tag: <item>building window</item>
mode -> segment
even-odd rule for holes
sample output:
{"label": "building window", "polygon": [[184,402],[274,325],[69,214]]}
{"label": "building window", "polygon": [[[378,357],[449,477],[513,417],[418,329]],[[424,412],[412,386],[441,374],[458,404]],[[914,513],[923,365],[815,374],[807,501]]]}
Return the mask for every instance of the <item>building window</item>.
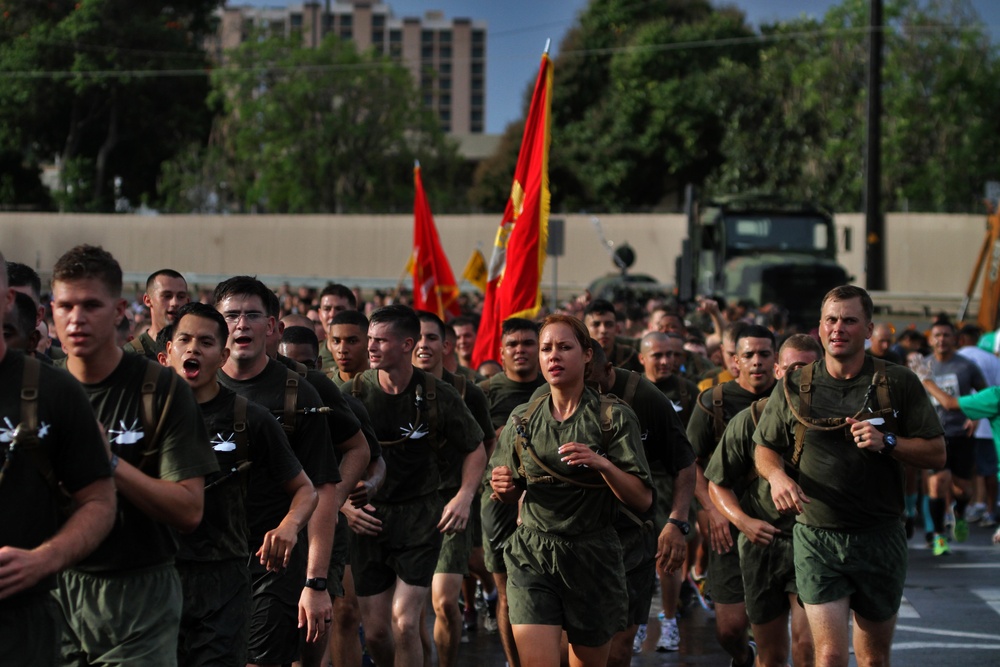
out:
{"label": "building window", "polygon": [[384,36],[384,31],[380,30],[373,30],[372,35],[372,43],[380,46],[383,44],[385,35]]}
{"label": "building window", "polygon": [[385,25],[385,15],[377,14],[372,16],[372,24],[374,29],[383,28]]}
{"label": "building window", "polygon": [[478,93],[471,96],[471,105],[474,107],[482,108],[484,99],[482,93]]}
{"label": "building window", "polygon": [[340,23],[341,27],[349,27],[353,25],[353,17],[349,14],[340,15]]}
{"label": "building window", "polygon": [[402,44],[402,32],[399,30],[390,30],[389,34],[390,44]]}
{"label": "building window", "polygon": [[451,76],[443,76],[438,83],[438,90],[451,90]]}
{"label": "building window", "polygon": [[472,51],[472,57],[473,61],[482,61],[484,58],[484,50],[482,46],[473,46]]}
{"label": "building window", "polygon": [[303,15],[300,13],[296,13],[294,12],[290,14],[290,26],[294,29],[301,29],[303,22]]}
{"label": "building window", "polygon": [[423,97],[423,102],[424,106],[428,107],[432,107],[434,103],[434,98],[432,94],[424,94]]}
{"label": "building window", "polygon": [[472,33],[472,44],[475,46],[482,46],[485,40],[485,33],[481,30],[473,30]]}
{"label": "building window", "polygon": [[439,96],[439,106],[443,108],[451,106],[451,94],[444,93]]}
{"label": "building window", "polygon": [[482,125],[483,117],[483,112],[479,110],[473,110],[471,113],[470,118],[473,125],[478,124]]}
{"label": "building window", "polygon": [[482,62],[474,62],[471,66],[471,72],[473,75],[477,75],[481,76],[484,71],[484,66]]}
{"label": "building window", "polygon": [[452,48],[449,46],[439,46],[439,54],[442,59],[450,59],[452,56]]}
{"label": "building window", "polygon": [[450,62],[444,62],[439,65],[438,69],[439,73],[444,74],[451,74],[452,70],[452,66]]}
{"label": "building window", "polygon": [[421,35],[421,40],[422,44],[429,44],[433,43],[434,39],[434,35],[433,31],[429,30],[422,30]]}
{"label": "building window", "polygon": [[450,109],[446,109],[442,108],[439,112],[439,118],[443,121],[450,122],[451,117],[451,113]]}
{"label": "building window", "polygon": [[434,47],[425,45],[421,50],[421,58],[424,60],[430,60],[434,55]]}
{"label": "building window", "polygon": [[351,40],[353,36],[353,32],[351,26],[341,26],[340,33],[340,37],[345,40]]}
{"label": "building window", "polygon": [[439,43],[444,44],[452,44],[452,32],[449,30],[443,30],[438,33],[438,39]]}
{"label": "building window", "polygon": [[483,85],[483,81],[481,77],[474,77],[471,84],[471,90],[475,92],[483,92],[484,87]]}
{"label": "building window", "polygon": [[330,32],[334,29],[334,15],[330,14],[323,14],[321,22],[323,36]]}

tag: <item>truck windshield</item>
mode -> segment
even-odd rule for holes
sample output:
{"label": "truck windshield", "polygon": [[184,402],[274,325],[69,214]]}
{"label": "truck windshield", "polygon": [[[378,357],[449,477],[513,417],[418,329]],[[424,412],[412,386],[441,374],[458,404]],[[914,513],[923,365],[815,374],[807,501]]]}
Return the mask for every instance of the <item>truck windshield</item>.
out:
{"label": "truck windshield", "polygon": [[726,245],[728,250],[741,254],[756,251],[796,251],[810,253],[826,253],[830,240],[830,232],[827,220],[821,217],[802,215],[787,215],[754,214],[750,215],[730,215],[725,218]]}

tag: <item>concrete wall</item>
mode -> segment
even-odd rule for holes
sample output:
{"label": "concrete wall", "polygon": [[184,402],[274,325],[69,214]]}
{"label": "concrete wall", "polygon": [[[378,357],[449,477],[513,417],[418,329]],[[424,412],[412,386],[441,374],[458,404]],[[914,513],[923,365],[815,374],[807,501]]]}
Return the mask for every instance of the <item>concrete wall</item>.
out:
{"label": "concrete wall", "polygon": [[[157,268],[170,267],[208,282],[223,276],[245,273],[287,278],[290,282],[325,282],[328,278],[361,285],[394,284],[401,275],[412,245],[412,216],[119,216],[0,213],[0,248],[9,259],[22,261],[46,274],[62,251],[82,242],[103,245],[119,259],[126,273],[144,276]],[[887,217],[888,291],[918,295],[957,295],[964,292],[985,232],[985,216],[892,214]],[[674,263],[687,229],[682,215],[604,215],[598,217],[606,238],[617,244],[628,242],[636,251],[638,260],[632,270],[650,274],[665,283],[674,283]],[[600,242],[590,215],[560,215],[566,222],[565,256],[548,260],[542,285],[549,294],[554,268],[562,291],[579,291],[594,278],[614,270],[608,254]],[[500,215],[439,216],[435,222],[456,276],[460,275],[473,249],[479,246],[488,261]],[[836,215],[842,264],[864,285],[864,228],[861,214]],[[844,251],[845,229],[851,229],[852,251]]]}

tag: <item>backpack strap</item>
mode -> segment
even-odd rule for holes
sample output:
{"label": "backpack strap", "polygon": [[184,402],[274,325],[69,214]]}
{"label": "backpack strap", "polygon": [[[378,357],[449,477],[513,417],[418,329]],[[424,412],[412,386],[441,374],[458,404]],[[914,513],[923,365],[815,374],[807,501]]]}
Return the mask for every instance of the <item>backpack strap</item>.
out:
{"label": "backpack strap", "polygon": [[39,429],[38,414],[38,402],[41,362],[33,356],[25,356],[20,396],[21,402],[21,423],[29,429],[35,430]]}
{"label": "backpack strap", "polygon": [[[718,442],[721,438],[725,430],[726,424],[724,409],[723,384],[717,384],[712,387],[701,392],[698,397],[696,402],[697,406],[713,418],[715,441]],[[710,399],[711,410],[705,403]]]}
{"label": "backpack strap", "polygon": [[629,373],[621,400],[630,406],[632,405],[635,396],[636,390],[639,384],[641,378],[640,374],[634,371],[626,371]]}
{"label": "backpack strap", "polygon": [[898,430],[898,423],[896,413],[892,406],[885,360],[877,357],[873,357],[874,365],[874,373],[872,383],[875,387],[876,400],[879,408],[879,412],[885,420],[886,431],[895,432]]}
{"label": "backpack strap", "polygon": [[296,423],[296,409],[297,403],[299,382],[302,376],[290,369],[287,369],[282,417],[282,426],[289,438],[294,434]]}
{"label": "backpack strap", "polygon": [[356,398],[361,399],[363,396],[363,372],[358,372],[353,378],[351,382],[351,394]]}
{"label": "backpack strap", "polygon": [[123,349],[127,352],[135,353],[143,356],[147,356],[147,352],[138,335],[136,336],[123,345]]}
{"label": "backpack strap", "polygon": [[768,397],[765,397],[753,402],[750,406],[751,416],[754,426],[758,425],[760,417],[768,401]]}
{"label": "backpack strap", "polygon": [[[531,443],[527,428],[530,419],[539,407],[547,403],[551,393],[546,392],[532,401],[523,415],[512,415],[512,420],[517,434],[515,438],[515,449],[518,459],[518,473],[530,483],[551,484],[561,482],[575,486],[594,489],[605,488],[606,484],[598,473],[594,475],[602,481],[598,483],[591,483],[569,478],[553,470],[540,460]],[[536,476],[527,474],[524,467],[524,451],[527,451],[533,462],[546,473],[546,475]],[[604,428],[603,423],[604,419],[602,414],[602,432]]]}
{"label": "backpack strap", "polygon": [[[172,406],[177,384],[177,374],[171,370],[151,361],[147,361],[147,366],[141,388],[141,417],[145,434],[152,434],[149,438],[139,463],[136,467],[141,471],[146,472],[146,468],[155,460],[159,458],[158,446],[166,416]],[[155,409],[156,388],[160,373],[169,373],[169,382],[168,391],[161,410],[157,413]]]}
{"label": "backpack strap", "polygon": [[459,393],[464,402],[465,399],[466,392],[467,386],[467,377],[460,373],[454,375],[455,379],[453,387],[454,386]]}
{"label": "backpack strap", "polygon": [[[424,395],[427,414],[427,424],[429,432],[434,438],[435,443],[434,448],[439,449],[443,444],[439,435],[438,426],[438,403],[436,399],[436,392],[437,378],[432,374],[428,372],[423,373],[425,380]],[[463,396],[465,386],[463,376]]]}
{"label": "backpack strap", "polygon": [[243,396],[236,393],[233,408],[233,428],[236,459],[236,465],[204,487],[206,492],[227,482],[234,477],[240,475],[242,493],[246,493],[248,482],[247,475],[243,474],[250,468],[252,463],[249,459],[248,442],[248,426],[247,411],[249,400]]}
{"label": "backpack strap", "polygon": [[[797,467],[801,457],[805,435],[809,425],[804,420],[809,418],[811,409],[812,387],[812,381],[815,364],[808,364],[802,368],[800,377],[799,396],[799,412],[794,433],[794,447],[791,462],[793,466]],[[785,385],[787,402],[788,381]]]}

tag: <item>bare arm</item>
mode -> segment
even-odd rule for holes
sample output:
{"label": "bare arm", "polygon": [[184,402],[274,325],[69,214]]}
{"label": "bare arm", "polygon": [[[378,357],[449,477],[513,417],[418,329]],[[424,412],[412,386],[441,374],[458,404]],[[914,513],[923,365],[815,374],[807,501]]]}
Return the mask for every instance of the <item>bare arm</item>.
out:
{"label": "bare arm", "polygon": [[204,477],[200,476],[178,481],[170,481],[154,478],[142,472],[127,461],[120,459],[114,474],[114,481],[120,493],[151,519],[168,525],[185,534],[196,529],[201,522],[204,506]]}
{"label": "bare arm", "polygon": [[621,502],[636,511],[645,512],[651,506],[653,497],[652,490],[642,479],[617,467],[612,461],[598,454],[585,444],[574,442],[561,445],[558,450],[563,462],[571,466],[585,466],[600,473],[612,491]]}
{"label": "bare arm", "polygon": [[344,506],[349,505],[356,507],[365,507],[370,501],[381,487],[384,481],[386,472],[386,465],[383,457],[379,457],[370,461],[367,466],[362,480],[357,483],[354,489],[348,497],[349,503],[342,504],[342,512]]}
{"label": "bare arm", "polygon": [[922,383],[927,392],[937,400],[945,409],[955,411],[960,410],[958,399],[944,391],[940,386],[935,383],[933,379],[922,379]]}
{"label": "bare arm", "polygon": [[300,471],[298,475],[284,483],[283,487],[291,498],[289,511],[276,528],[266,533],[261,546],[256,553],[261,563],[270,571],[277,571],[287,566],[293,549],[297,543],[298,535],[306,525],[317,504],[317,494],[305,471]]}
{"label": "bare arm", "polygon": [[[683,564],[686,553],[686,537],[674,523],[666,523],[658,538],[656,558],[658,567],[661,572],[670,574]],[[694,488],[696,476],[696,468],[694,462],[677,473],[674,482],[672,503],[670,518],[686,523],[690,510],[690,501]]]}
{"label": "bare arm", "polygon": [[[306,578],[327,578],[337,519],[338,507],[335,503],[337,496],[337,484],[328,483],[317,486],[317,505],[308,523],[308,556]],[[326,630],[325,621],[332,616],[332,602],[328,592],[304,587],[299,599],[299,628],[306,628],[306,641],[312,643],[323,637]]]}
{"label": "bare arm", "polygon": [[709,492],[708,481],[700,464],[696,463],[696,477],[694,494],[708,517],[711,548],[718,553],[727,553],[733,548],[732,534],[729,527],[730,522],[716,507],[712,501]]}
{"label": "bare arm", "polygon": [[803,504],[811,502],[805,495],[800,486],[785,473],[783,460],[778,452],[758,444],[754,450],[755,462],[759,475],[768,481],[771,487],[771,496],[779,512],[798,514],[802,512]]}
{"label": "bare arm", "polygon": [[[946,453],[944,437],[940,436],[931,439],[917,438],[905,438],[897,436],[897,445],[890,454],[895,459],[919,468],[940,469],[946,465]],[[848,417],[847,421],[851,426],[851,432],[859,448],[875,452],[881,452],[885,447],[883,434],[868,421],[858,421]]]}
{"label": "bare arm", "polygon": [[114,523],[116,508],[115,488],[111,478],[101,478],[84,487],[72,495],[75,511],[53,537],[33,549],[27,550],[6,546],[0,548],[0,599],[4,599],[33,586],[46,577],[70,566],[92,552],[106,538]]}
{"label": "bare arm", "polygon": [[337,498],[335,507],[339,508],[355,489],[357,484],[362,478],[370,461],[370,451],[363,432],[359,429],[354,435],[337,445],[337,449],[340,454],[340,461],[339,468],[342,480],[336,484]]}
{"label": "bare arm", "polygon": [[732,489],[727,487],[721,486],[713,482],[709,482],[709,494],[713,502],[722,514],[726,517],[753,543],[759,545],[767,545],[771,543],[775,535],[781,532],[768,522],[754,518],[746,514],[740,506],[739,501]]}
{"label": "bare arm", "polygon": [[450,533],[463,531],[467,527],[472,500],[479,487],[487,460],[484,446],[481,441],[474,450],[466,455],[463,461],[462,470],[462,481],[460,489],[444,508],[438,527],[441,532]]}

